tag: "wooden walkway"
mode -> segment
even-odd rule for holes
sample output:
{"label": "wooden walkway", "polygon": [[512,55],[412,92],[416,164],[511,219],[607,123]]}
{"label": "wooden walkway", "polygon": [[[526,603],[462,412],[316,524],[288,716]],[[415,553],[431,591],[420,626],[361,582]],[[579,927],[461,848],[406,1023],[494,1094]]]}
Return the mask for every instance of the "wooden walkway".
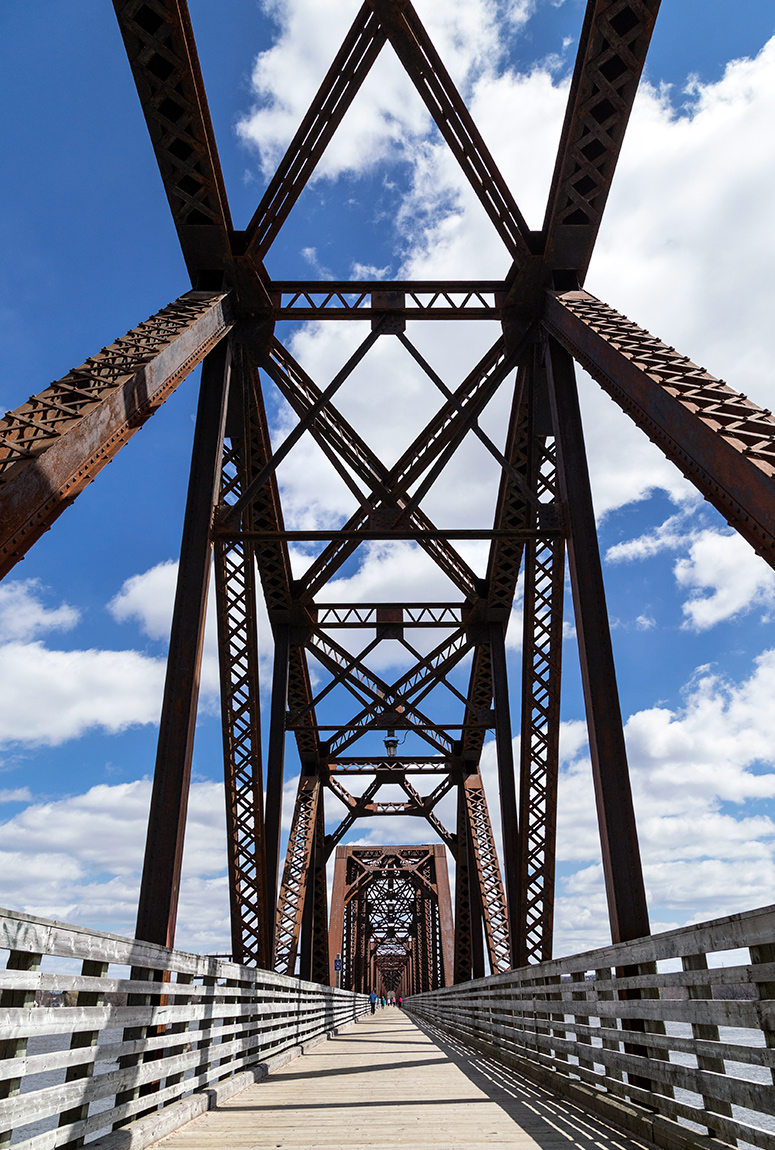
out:
{"label": "wooden walkway", "polygon": [[387,1007],[340,1033],[156,1144],[166,1150],[308,1150],[314,1146],[370,1150],[466,1148],[478,1150],[495,1145],[556,1150],[577,1146],[590,1150],[642,1150],[647,1144],[617,1133],[602,1120],[585,1114],[572,1104],[536,1086],[492,1060],[438,1034],[432,1037],[397,1008]]}

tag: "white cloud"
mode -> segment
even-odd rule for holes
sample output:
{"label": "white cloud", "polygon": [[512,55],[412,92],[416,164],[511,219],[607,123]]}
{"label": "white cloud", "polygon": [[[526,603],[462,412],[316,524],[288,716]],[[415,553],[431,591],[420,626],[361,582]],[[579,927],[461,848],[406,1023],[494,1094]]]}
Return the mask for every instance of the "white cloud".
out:
{"label": "white cloud", "polygon": [[[178,563],[174,560],[167,560],[144,572],[132,576],[124,582],[119,592],[108,605],[108,610],[119,623],[136,622],[149,638],[168,643],[171,626],[177,579]],[[220,687],[218,659],[217,623],[214,581],[211,576],[209,588],[200,687],[200,703],[209,711],[215,707]]]}
{"label": "white cloud", "polygon": [[690,548],[688,558],[679,559],[675,566],[675,575],[679,586],[690,590],[690,598],[683,604],[683,611],[687,618],[685,625],[697,631],[705,630],[722,620],[737,616],[757,606],[764,607],[769,612],[775,602],[775,572],[751,547],[741,536],[706,530],[698,534]]}
{"label": "white cloud", "polygon": [[[124,784],[99,785],[82,794],[48,802],[34,802],[3,824],[0,869],[3,875],[0,902],[21,911],[133,935],[151,789],[150,781],[146,779]],[[177,946],[223,953],[228,947],[228,898],[225,875],[226,847],[223,787],[213,782],[194,782],[190,790]]]}
{"label": "white cloud", "polygon": [[656,529],[633,539],[621,542],[609,548],[605,557],[610,563],[649,559],[664,551],[686,551],[686,555],[677,560],[673,569],[678,587],[690,593],[682,605],[686,629],[703,631],[725,620],[742,615],[756,607],[763,608],[767,620],[775,600],[775,573],[741,536],[735,533],[723,533],[717,530],[690,526],[690,518],[697,511],[696,507],[684,513],[670,517]]}
{"label": "white cloud", "polygon": [[[267,5],[280,29],[274,46],[258,56],[251,79],[257,105],[238,125],[239,134],[258,149],[264,176],[269,177],[297,129],[359,8],[356,3],[343,4],[338,0],[293,0],[282,5]],[[430,117],[389,44],[383,48],[317,168],[316,177],[365,172],[384,158],[407,159],[429,131]],[[421,0],[417,9],[455,82],[465,91],[500,52],[498,6],[490,0]],[[525,1],[510,6],[514,24],[520,25],[528,15]],[[294,84],[288,84],[288,75],[294,76]]]}
{"label": "white cloud", "polygon": [[[656,707],[637,712],[628,719],[625,730],[646,885],[653,917],[662,923],[677,914],[684,922],[690,910],[695,921],[770,902],[775,868],[775,821],[765,812],[750,813],[747,804],[775,798],[775,774],[771,766],[775,732],[775,714],[770,703],[775,684],[775,650],[759,656],[749,677],[736,684],[702,667],[686,689],[681,710]],[[607,940],[595,803],[582,723],[577,725],[575,747],[561,773],[558,810],[558,859],[564,867],[557,912],[560,946],[597,945]],[[595,907],[602,911],[602,918],[595,920]]]}
{"label": "white cloud", "polygon": [[5,581],[0,587],[0,641],[26,640],[33,639],[41,633],[52,630],[70,630],[78,621],[80,612],[65,603],[56,608],[47,608],[42,601],[43,588],[37,579]]}
{"label": "white cloud", "polygon": [[0,652],[0,742],[36,745],[55,745],[97,729],[116,733],[132,726],[157,722],[164,674],[163,662],[132,651],[83,650],[67,651],[48,650],[42,642],[24,643],[3,644]]}

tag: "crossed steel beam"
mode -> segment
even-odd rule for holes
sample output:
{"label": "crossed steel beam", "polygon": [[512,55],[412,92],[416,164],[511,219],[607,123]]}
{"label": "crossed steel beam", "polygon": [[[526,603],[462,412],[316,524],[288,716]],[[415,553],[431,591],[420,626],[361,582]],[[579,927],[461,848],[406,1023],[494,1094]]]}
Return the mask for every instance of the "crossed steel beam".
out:
{"label": "crossed steel beam", "polygon": [[[577,360],[771,565],[775,566],[775,422],[771,415],[589,294],[584,282],[657,14],[660,0],[588,0],[543,228],[532,233],[409,0],[365,2],[246,230],[233,228],[185,0],[113,0],[192,285],[177,301],[0,420],[0,572],[5,573],[200,361],[203,371],[137,929],[138,937],[171,945],[174,936],[208,580],[215,559],[234,958],[328,981],[344,925],[327,914],[325,862],[358,819],[400,814],[425,818],[456,861],[453,976],[456,981],[551,956],[563,596],[566,553],[576,620],[611,926],[615,941],[647,934],[649,928],[573,365]],[[507,272],[501,281],[271,281],[263,261],[378,55],[390,43],[503,242]],[[379,340],[397,338],[440,393],[440,408],[393,467],[386,466],[334,405],[335,394]],[[326,587],[360,545],[373,540],[414,540],[454,588],[449,603],[327,603]],[[356,510],[344,526],[312,532],[286,530],[277,471],[304,435],[311,436],[356,500]],[[493,523],[465,531],[435,525],[422,503],[468,436],[477,436],[501,470]],[[466,378],[446,382],[420,353],[406,326],[414,321],[500,322],[502,333]],[[305,372],[274,332],[276,323],[331,320],[368,323],[360,346],[326,387]],[[505,639],[520,569],[525,573],[519,762],[515,762]],[[262,759],[257,629],[259,583],[274,641],[266,773]],[[479,768],[488,730],[495,733],[503,848],[499,859]],[[279,860],[287,733],[294,735],[301,771],[286,860]],[[274,449],[265,407],[264,388],[276,389],[299,418],[296,429]],[[358,754],[360,740],[391,731],[423,741],[425,755]],[[504,388],[513,397],[504,445],[500,448],[479,428],[478,417]],[[402,643],[410,668],[390,683],[370,666],[380,642]],[[454,546],[457,539],[489,540],[487,574],[480,578]],[[322,544],[303,576],[294,579],[288,545],[297,540]],[[406,635],[416,628],[438,628],[440,639],[426,655]],[[458,795],[454,830],[440,821],[435,808],[453,790]],[[324,793],[344,806],[342,822],[326,834]],[[363,923],[352,933],[362,970],[369,964]],[[399,786],[402,800],[378,801],[384,785]],[[410,774],[434,776],[426,794],[409,781]],[[349,792],[343,778],[365,780],[361,795]],[[395,977],[398,958],[386,952],[386,965]]]}

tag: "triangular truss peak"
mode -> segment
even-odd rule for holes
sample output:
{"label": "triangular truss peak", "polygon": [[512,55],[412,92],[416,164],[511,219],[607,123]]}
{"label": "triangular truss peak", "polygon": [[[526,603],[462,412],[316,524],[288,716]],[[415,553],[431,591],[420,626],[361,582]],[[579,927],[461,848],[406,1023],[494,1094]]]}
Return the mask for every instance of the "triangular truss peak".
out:
{"label": "triangular truss peak", "polygon": [[[233,230],[185,0],[113,0],[192,283],[192,290],[0,421],[1,570],[7,571],[198,362],[203,370],[137,928],[138,939],[173,943],[208,586],[213,555],[217,590],[233,957],[329,982],[332,956],[369,940],[360,897],[346,934],[342,909],[357,874],[336,886],[332,918],[327,910],[326,862],[332,855],[369,869],[343,841],[360,819],[399,815],[423,818],[440,842],[434,847],[378,849],[385,897],[398,872],[412,872],[411,898],[436,883],[436,896],[417,900],[412,913],[446,922],[446,851],[456,860],[453,952],[431,943],[436,981],[459,981],[551,955],[562,626],[566,555],[574,606],[612,936],[616,941],[648,934],[649,927],[573,364],[576,358],[739,532],[775,567],[775,422],[771,415],[582,289],[660,0],[588,0],[543,229],[531,232],[409,0],[370,0],[361,10],[246,231]],[[332,282],[271,280],[263,261],[379,52],[391,44],[501,238],[511,269],[503,280]],[[375,345],[398,339],[440,392],[438,409],[390,466],[336,407],[336,392],[357,368],[361,387]],[[446,595],[387,602],[341,601],[335,584],[360,546],[409,540],[445,578]],[[277,470],[310,435],[355,499],[354,513],[337,528],[306,532],[286,529]],[[427,495],[472,434],[498,466],[493,518],[465,531],[432,520]],[[410,325],[415,321],[498,322],[500,333],[474,366],[453,380],[423,362]],[[332,320],[362,324],[356,349],[332,381],[319,382],[275,335],[276,323]],[[505,641],[520,570],[525,576],[519,715],[512,716]],[[274,644],[266,771],[263,764],[257,628],[262,594]],[[280,834],[288,734],[298,754],[299,782],[286,858],[280,866]],[[479,766],[488,732],[494,732],[502,844],[496,842]],[[293,410],[298,425],[273,452],[264,397],[277,392]],[[478,420],[495,395],[510,405],[504,435],[495,444]],[[386,987],[405,962],[387,933],[379,959]],[[374,652],[387,640],[400,642],[405,659],[400,671],[386,671]],[[317,549],[306,571],[294,578],[290,547],[306,541]],[[473,539],[488,547],[486,569],[473,570],[464,548]],[[345,808],[338,827],[325,823],[326,793]],[[387,911],[373,931],[397,927]],[[514,761],[513,732],[520,730],[519,762]]]}

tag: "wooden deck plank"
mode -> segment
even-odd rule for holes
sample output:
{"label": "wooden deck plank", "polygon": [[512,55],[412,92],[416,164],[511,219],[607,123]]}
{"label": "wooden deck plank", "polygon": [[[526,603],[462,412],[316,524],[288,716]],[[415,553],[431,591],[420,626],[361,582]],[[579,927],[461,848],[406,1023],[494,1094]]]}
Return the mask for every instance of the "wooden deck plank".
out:
{"label": "wooden deck plank", "polygon": [[350,1150],[394,1150],[398,1147],[480,1150],[498,1144],[524,1150],[566,1150],[571,1145],[587,1150],[643,1150],[646,1144],[613,1131],[603,1120],[585,1115],[570,1103],[530,1083],[483,1056],[452,1043],[437,1044],[401,1010],[386,1007],[342,1033],[155,1144],[165,1150],[270,1150],[308,1150],[312,1147],[341,1147]]}

